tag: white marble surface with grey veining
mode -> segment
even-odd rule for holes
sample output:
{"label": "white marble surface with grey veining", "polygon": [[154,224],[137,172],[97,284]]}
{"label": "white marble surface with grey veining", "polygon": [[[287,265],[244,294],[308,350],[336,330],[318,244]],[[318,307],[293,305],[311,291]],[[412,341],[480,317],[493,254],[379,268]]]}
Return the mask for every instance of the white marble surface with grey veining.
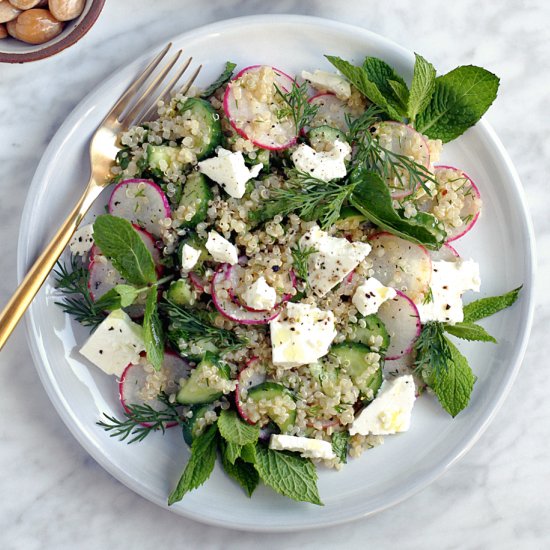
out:
{"label": "white marble surface with grey veining", "polygon": [[506,402],[483,437],[465,457],[428,488],[403,503],[372,518],[324,530],[279,535],[242,533],[202,525],[166,512],[131,492],[93,461],[70,434],[53,409],[36,375],[21,325],[0,355],[0,547],[5,550],[129,548],[277,548],[392,548],[483,549],[550,548],[550,407],[548,375],[550,312],[545,283],[550,277],[550,219],[545,199],[550,163],[548,102],[550,98],[550,4],[545,0],[502,0],[498,2],[417,0],[394,0],[390,2],[307,0],[210,0],[109,0],[95,27],[77,45],[51,59],[20,66],[0,65],[0,305],[6,302],[16,283],[16,241],[25,197],[34,172],[48,142],[67,115],[97,83],[150,47],[193,27],[235,16],[264,13],[303,13],[360,25],[386,36],[430,59],[442,71],[467,63],[481,64],[502,77],[500,97],[487,115],[514,161],[525,187],[537,237],[539,272],[535,324],[522,370]]}

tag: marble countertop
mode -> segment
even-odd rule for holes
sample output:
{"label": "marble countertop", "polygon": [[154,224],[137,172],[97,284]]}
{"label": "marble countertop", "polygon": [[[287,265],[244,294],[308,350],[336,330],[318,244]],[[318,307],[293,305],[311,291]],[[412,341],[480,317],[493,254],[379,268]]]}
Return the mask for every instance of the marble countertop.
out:
{"label": "marble countertop", "polygon": [[354,548],[367,544],[374,548],[548,548],[550,544],[550,461],[547,454],[550,437],[550,401],[544,373],[550,351],[546,322],[550,322],[550,298],[544,292],[545,277],[550,275],[550,219],[542,197],[550,164],[550,147],[546,127],[550,79],[550,4],[544,0],[505,0],[498,2],[458,0],[447,7],[438,0],[379,2],[308,0],[261,1],[135,0],[128,2],[108,2],[95,27],[77,45],[51,59],[20,66],[0,65],[0,274],[0,305],[5,303],[16,285],[16,241],[26,192],[43,151],[65,117],[98,82],[151,46],[194,27],[235,16],[262,13],[299,13],[319,16],[363,26],[425,55],[441,72],[460,64],[477,63],[497,73],[502,79],[499,99],[487,115],[514,161],[525,187],[537,237],[539,280],[535,325],[521,372],[502,409],[475,447],[436,482],[407,501],[369,519],[319,531],[276,535],[241,533],[202,525],[173,515],[138,496],[106,473],[78,444],[55,413],[36,375],[21,325],[0,355],[0,549],[110,548],[117,544],[136,549],[178,545],[182,548],[295,548]]}

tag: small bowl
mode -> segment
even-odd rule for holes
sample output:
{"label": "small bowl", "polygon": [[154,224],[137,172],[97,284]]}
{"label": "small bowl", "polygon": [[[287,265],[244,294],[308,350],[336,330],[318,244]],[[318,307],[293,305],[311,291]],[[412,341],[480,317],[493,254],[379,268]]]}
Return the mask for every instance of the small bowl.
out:
{"label": "small bowl", "polygon": [[87,0],[86,4],[82,13],[79,17],[73,20],[66,22],[63,31],[56,37],[49,41],[42,44],[34,45],[25,43],[9,37],[0,40],[0,62],[11,63],[22,63],[39,60],[56,54],[80,40],[90,29],[97,19],[105,3],[105,0]]}

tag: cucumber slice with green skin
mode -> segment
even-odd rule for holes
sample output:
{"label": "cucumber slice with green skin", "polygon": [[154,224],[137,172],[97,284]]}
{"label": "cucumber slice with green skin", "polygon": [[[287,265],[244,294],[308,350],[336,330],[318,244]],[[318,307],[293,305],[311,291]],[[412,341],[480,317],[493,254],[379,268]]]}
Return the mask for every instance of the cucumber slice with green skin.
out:
{"label": "cucumber slice with green skin", "polygon": [[201,128],[198,134],[192,136],[195,144],[190,148],[197,154],[197,159],[200,160],[212,154],[216,147],[220,145],[222,137],[222,132],[220,118],[213,107],[208,101],[198,98],[189,98],[184,102],[178,104],[178,111],[183,115],[199,122]]}
{"label": "cucumber slice with green skin", "polygon": [[336,140],[341,141],[347,141],[344,133],[337,129],[327,125],[321,125],[323,126],[314,127],[308,131],[307,138],[312,148],[318,152],[331,150]]}
{"label": "cucumber slice with green skin", "polygon": [[213,406],[206,404],[202,405],[196,405],[191,408],[193,414],[182,427],[183,438],[189,447],[191,447],[193,440],[204,432],[206,424],[200,428],[197,424],[197,421],[205,416],[206,413],[213,410]]}
{"label": "cucumber slice with green skin", "polygon": [[362,396],[370,401],[376,395],[382,383],[383,379],[382,369],[380,362],[374,372],[370,374],[366,374],[372,368],[372,364],[366,359],[367,354],[371,353],[370,348],[364,344],[353,342],[343,342],[343,343],[332,346],[329,353],[338,358],[355,384],[359,389]]}
{"label": "cucumber slice with green skin", "polygon": [[195,213],[191,219],[183,221],[182,227],[193,228],[206,219],[207,215],[209,201],[213,199],[213,195],[209,183],[204,175],[199,172],[193,172],[188,175],[184,186],[179,204],[180,207],[183,206],[193,209]]}
{"label": "cucumber slice with green skin", "polygon": [[[272,382],[264,382],[248,390],[247,398],[249,398],[256,402],[263,400],[269,401],[273,401],[277,398],[287,396],[295,400],[293,394],[285,387],[280,384]],[[276,415],[268,413],[269,418],[278,425],[278,426],[283,433],[287,431],[296,421],[296,409],[294,409],[289,411],[288,418],[283,422],[278,422]]]}
{"label": "cucumber slice with green skin", "polygon": [[190,282],[186,279],[180,279],[176,281],[173,281],[167,291],[167,299],[176,304],[181,306],[194,305],[196,301],[196,296]]}
{"label": "cucumber slice with green skin", "polygon": [[182,404],[198,404],[211,403],[223,395],[223,392],[213,387],[207,385],[207,380],[204,379],[206,369],[214,367],[218,370],[218,375],[225,380],[230,380],[230,373],[228,365],[219,361],[215,355],[210,352],[206,352],[202,361],[192,370],[188,379],[177,395],[177,401]]}
{"label": "cucumber slice with green skin", "polygon": [[[379,353],[385,353],[388,348],[390,339],[388,332],[383,322],[376,314],[372,314],[361,319],[367,324],[364,328],[359,324],[350,325],[353,331],[350,336],[350,341],[363,344],[369,347],[370,349]],[[381,338],[381,343],[377,345],[379,338]]]}

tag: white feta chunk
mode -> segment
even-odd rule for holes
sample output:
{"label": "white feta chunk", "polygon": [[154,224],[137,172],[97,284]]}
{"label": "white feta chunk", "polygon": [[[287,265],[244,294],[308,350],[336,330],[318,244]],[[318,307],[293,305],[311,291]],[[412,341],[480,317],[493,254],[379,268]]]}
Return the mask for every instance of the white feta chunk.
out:
{"label": "white feta chunk", "polygon": [[142,327],[132,321],[128,315],[122,310],[115,310],[98,326],[80,350],[80,354],[108,374],[113,374],[120,377],[125,369],[129,364],[139,362],[140,353],[145,350],[145,346]]}
{"label": "white feta chunk", "polygon": [[308,81],[313,87],[321,92],[333,92],[340,100],[348,100],[351,95],[351,85],[344,77],[338,74],[320,70],[316,70],[312,73],[303,70],[301,75],[303,79]]}
{"label": "white feta chunk", "polygon": [[251,179],[257,177],[263,166],[261,163],[256,165],[249,169],[246,165],[242,152],[232,152],[223,148],[219,148],[217,152],[217,157],[209,158],[198,163],[199,171],[204,174],[217,183],[221,185],[226,192],[233,198],[242,198],[246,190],[246,183]]}
{"label": "white feta chunk", "polygon": [[71,239],[69,243],[69,249],[73,255],[78,255],[82,256],[88,253],[91,249],[94,243],[93,236],[93,224],[88,224],[83,226],[76,230]]}
{"label": "white feta chunk", "polygon": [[223,263],[229,263],[230,265],[234,265],[238,263],[238,249],[229,241],[213,230],[209,234],[205,247],[215,261]]}
{"label": "white feta chunk", "polygon": [[431,293],[430,299],[416,305],[418,309],[422,323],[433,321],[447,322],[453,324],[463,321],[464,317],[463,313],[462,294],[468,290],[479,292],[480,284],[479,265],[472,260],[459,260],[455,261],[432,261],[432,276],[430,285]]}
{"label": "white feta chunk", "polygon": [[300,247],[304,250],[311,247],[316,251],[308,257],[308,277],[311,288],[319,297],[326,295],[333,287],[342,282],[345,277],[354,270],[357,266],[371,252],[371,247],[368,243],[356,242],[350,242],[346,239],[329,236],[326,232],[321,230],[318,226],[313,226],[300,240]]}
{"label": "white feta chunk", "polygon": [[412,409],[416,398],[414,381],[412,375],[405,375],[389,380],[384,380],[375,399],[363,409],[355,419],[349,430],[350,435],[387,435],[407,431],[410,426]]}
{"label": "white feta chunk", "polygon": [[198,250],[187,244],[184,244],[181,250],[181,270],[185,272],[189,272],[193,269],[200,257],[202,252]]}
{"label": "white feta chunk", "polygon": [[365,316],[375,314],[383,303],[388,300],[393,299],[397,294],[394,288],[385,286],[373,276],[365,280],[365,282],[358,286],[352,298],[352,302],[360,313]]}
{"label": "white feta chunk", "polygon": [[273,434],[270,439],[269,448],[273,450],[285,450],[300,453],[302,457],[308,458],[331,459],[337,458],[332,448],[332,444],[327,441],[303,437],[278,434]]}
{"label": "white feta chunk", "polygon": [[286,368],[291,368],[306,364],[313,363],[328,353],[331,344],[336,335],[333,312],[322,310],[307,304],[289,302],[278,317],[270,322],[270,327],[272,351],[272,363]]}
{"label": "white feta chunk", "polygon": [[275,305],[277,296],[276,295],[276,290],[268,284],[263,276],[257,280],[243,293],[242,297],[246,305],[251,308],[258,310],[271,310]]}
{"label": "white feta chunk", "polygon": [[351,146],[346,142],[335,140],[333,148],[329,151],[316,152],[313,148],[306,144],[299,145],[292,155],[292,161],[297,169],[311,176],[326,182],[336,179],[340,179],[346,176],[347,170],[345,160],[351,153]]}

